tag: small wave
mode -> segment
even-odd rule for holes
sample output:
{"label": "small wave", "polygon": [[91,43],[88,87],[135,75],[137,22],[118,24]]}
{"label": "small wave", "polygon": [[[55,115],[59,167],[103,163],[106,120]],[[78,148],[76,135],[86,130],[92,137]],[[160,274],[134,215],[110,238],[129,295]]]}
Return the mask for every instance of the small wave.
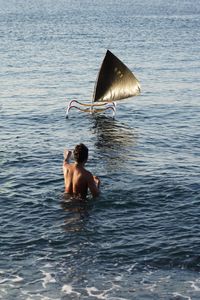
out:
{"label": "small wave", "polygon": [[188,296],[185,296],[179,293],[176,292],[172,294],[172,300],[192,300],[192,298]]}
{"label": "small wave", "polygon": [[199,278],[194,281],[188,282],[191,284],[191,288],[195,290],[193,291],[200,292],[200,279]]}

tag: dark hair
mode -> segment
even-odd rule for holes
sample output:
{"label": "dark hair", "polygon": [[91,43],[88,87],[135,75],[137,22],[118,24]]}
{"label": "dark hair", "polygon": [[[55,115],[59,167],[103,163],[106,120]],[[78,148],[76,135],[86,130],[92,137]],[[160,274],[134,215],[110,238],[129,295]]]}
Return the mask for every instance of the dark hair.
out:
{"label": "dark hair", "polygon": [[83,144],[82,143],[78,144],[75,148],[74,153],[74,158],[76,162],[81,163],[85,161],[87,161],[88,157],[88,148]]}

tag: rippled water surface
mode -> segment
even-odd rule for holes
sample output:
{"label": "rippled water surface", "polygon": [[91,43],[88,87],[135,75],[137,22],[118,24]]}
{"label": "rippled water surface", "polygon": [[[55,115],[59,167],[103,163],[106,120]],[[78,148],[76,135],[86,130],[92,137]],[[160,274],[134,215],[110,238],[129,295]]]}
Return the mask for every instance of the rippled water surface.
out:
{"label": "rippled water surface", "polygon": [[[70,1],[58,0],[32,1],[0,0],[0,146],[0,295],[0,299],[194,299],[200,299],[200,220],[199,165],[200,113],[199,96],[200,11],[198,1],[111,1]],[[140,81],[142,89],[142,95],[117,103],[117,115],[113,121],[110,112],[99,115],[91,115],[72,110],[67,121],[65,117],[65,110],[69,100],[74,99],[90,103],[98,70],[107,48],[126,63]],[[85,204],[66,201],[63,194],[62,160],[64,148],[72,149],[80,141],[89,147],[88,169],[101,178],[101,196],[94,201],[90,196]]]}

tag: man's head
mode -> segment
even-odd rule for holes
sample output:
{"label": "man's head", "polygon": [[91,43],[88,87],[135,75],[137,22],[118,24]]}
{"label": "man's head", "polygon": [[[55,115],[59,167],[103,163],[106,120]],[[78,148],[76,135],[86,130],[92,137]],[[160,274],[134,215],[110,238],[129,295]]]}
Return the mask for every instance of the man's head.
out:
{"label": "man's head", "polygon": [[82,144],[78,144],[75,148],[74,153],[74,158],[77,163],[82,163],[87,161],[88,157],[88,149],[85,145],[81,143]]}

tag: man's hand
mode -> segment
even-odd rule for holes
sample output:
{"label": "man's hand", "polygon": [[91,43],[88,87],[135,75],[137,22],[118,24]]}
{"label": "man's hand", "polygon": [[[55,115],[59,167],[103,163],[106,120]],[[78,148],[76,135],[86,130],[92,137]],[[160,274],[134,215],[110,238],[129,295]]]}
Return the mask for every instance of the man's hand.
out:
{"label": "man's hand", "polygon": [[70,150],[65,149],[64,152],[64,160],[68,163],[70,158],[72,154],[72,151]]}

